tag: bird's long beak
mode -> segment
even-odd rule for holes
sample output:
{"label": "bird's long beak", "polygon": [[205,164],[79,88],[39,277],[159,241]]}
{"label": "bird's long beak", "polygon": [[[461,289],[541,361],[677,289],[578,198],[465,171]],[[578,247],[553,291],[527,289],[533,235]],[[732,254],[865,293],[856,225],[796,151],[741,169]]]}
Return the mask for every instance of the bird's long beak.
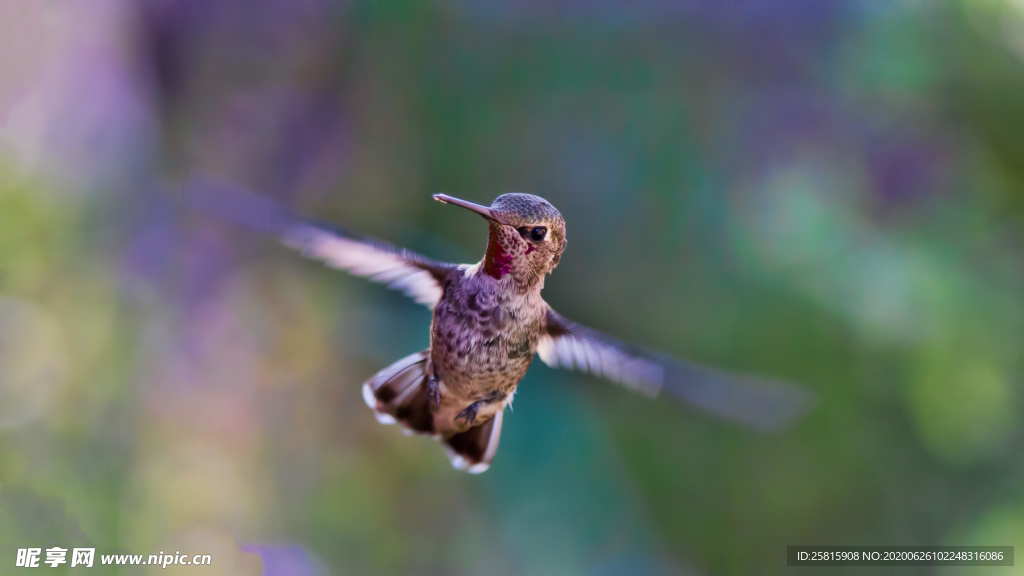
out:
{"label": "bird's long beak", "polygon": [[449,204],[461,207],[476,213],[487,219],[498,223],[503,224],[502,220],[498,217],[494,211],[487,207],[473,202],[454,197],[444,194],[434,194],[432,199],[445,204]]}

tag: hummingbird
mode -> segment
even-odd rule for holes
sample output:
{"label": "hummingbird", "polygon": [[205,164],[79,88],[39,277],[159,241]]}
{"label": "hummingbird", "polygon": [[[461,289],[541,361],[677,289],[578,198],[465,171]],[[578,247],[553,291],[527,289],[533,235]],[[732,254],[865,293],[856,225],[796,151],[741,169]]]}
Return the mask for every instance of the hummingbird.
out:
{"label": "hummingbird", "polygon": [[433,310],[428,348],[406,356],[379,371],[362,385],[362,397],[380,423],[400,425],[409,433],[433,436],[443,444],[454,468],[477,474],[489,469],[499,445],[505,412],[535,355],[549,366],[587,372],[651,397],[664,393],[716,416],[760,430],[778,429],[808,409],[812,395],[790,384],[724,372],[634,346],[566,318],[541,297],[546,278],[556,269],[567,246],[566,219],[550,202],[539,196],[521,193],[501,194],[487,206],[444,194],[434,194],[432,199],[480,215],[488,225],[488,241],[482,258],[474,264],[455,264],[437,261],[408,250],[288,215],[267,201],[222,186],[216,207],[205,194],[200,200],[230,219],[276,234],[284,244],[328,265],[394,288]]}

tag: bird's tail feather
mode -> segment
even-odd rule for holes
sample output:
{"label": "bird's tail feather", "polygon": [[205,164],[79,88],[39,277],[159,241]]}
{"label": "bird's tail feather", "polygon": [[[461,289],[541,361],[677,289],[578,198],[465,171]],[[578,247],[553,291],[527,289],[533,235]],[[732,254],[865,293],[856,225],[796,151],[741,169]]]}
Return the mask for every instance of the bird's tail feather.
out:
{"label": "bird's tail feather", "polygon": [[387,424],[399,423],[412,432],[423,434],[435,434],[433,418],[426,384],[427,380],[427,351],[412,354],[395,362],[375,375],[363,385],[363,399],[373,411],[380,422]]}
{"label": "bird's tail feather", "polygon": [[443,440],[446,446],[452,465],[457,469],[474,474],[482,473],[488,469],[498,448],[501,432],[503,416],[503,411],[499,411],[491,419],[464,432],[453,435]]}
{"label": "bird's tail feather", "polygon": [[413,433],[434,435],[445,444],[450,460],[455,468],[472,473],[480,473],[487,470],[496,452],[499,443],[503,414],[499,412],[491,419],[459,434],[439,435],[434,423],[434,416],[428,392],[427,350],[410,355],[395,362],[375,375],[363,385],[363,397],[380,422],[387,424],[399,424]]}

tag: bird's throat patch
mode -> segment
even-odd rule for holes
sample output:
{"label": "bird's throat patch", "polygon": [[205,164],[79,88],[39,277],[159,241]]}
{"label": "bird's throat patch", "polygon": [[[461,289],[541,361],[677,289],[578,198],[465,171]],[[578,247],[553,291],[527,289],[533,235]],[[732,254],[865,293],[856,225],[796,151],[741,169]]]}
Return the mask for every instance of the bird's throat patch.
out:
{"label": "bird's throat patch", "polygon": [[494,278],[499,279],[513,272],[515,257],[510,251],[515,249],[516,237],[516,232],[501,228],[491,230],[485,260],[484,272]]}

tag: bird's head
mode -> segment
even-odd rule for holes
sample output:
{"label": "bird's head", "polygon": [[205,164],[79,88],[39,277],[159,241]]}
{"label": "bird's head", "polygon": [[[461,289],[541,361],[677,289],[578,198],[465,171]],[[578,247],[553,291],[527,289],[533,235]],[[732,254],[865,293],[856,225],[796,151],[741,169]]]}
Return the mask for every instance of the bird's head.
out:
{"label": "bird's head", "polygon": [[566,230],[565,221],[561,214],[550,202],[536,195],[517,193],[499,195],[488,207],[442,194],[433,195],[437,201],[462,207],[479,214],[490,222],[490,238],[483,264],[484,272],[496,278],[501,278],[510,275],[522,286],[531,287],[539,282],[557,266],[566,246]]}

